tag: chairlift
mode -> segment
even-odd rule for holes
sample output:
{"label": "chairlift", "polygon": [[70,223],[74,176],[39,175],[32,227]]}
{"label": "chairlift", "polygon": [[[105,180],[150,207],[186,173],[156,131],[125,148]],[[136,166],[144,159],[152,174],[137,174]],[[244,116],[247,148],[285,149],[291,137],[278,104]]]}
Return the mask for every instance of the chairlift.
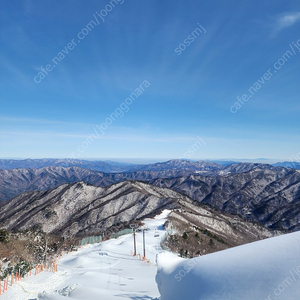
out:
{"label": "chairlift", "polygon": [[154,237],[159,237],[160,236],[158,231],[157,230],[156,228],[155,230]]}

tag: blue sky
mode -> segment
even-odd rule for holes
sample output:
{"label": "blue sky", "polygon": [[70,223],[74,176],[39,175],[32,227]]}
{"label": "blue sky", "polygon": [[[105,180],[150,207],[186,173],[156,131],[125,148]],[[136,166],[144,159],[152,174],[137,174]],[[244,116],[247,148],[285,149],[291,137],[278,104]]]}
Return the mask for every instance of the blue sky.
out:
{"label": "blue sky", "polygon": [[[288,160],[300,152],[299,126],[300,96],[300,2],[287,0],[257,1],[201,1],[147,0],[139,1],[119,0],[95,1],[3,0],[0,5],[1,27],[1,58],[0,157],[40,158],[45,157],[105,158],[252,158],[262,157]],[[146,81],[147,85],[130,104],[129,96]],[[189,157],[184,154],[192,147],[193,151]],[[204,142],[198,147],[194,147],[199,139]]]}

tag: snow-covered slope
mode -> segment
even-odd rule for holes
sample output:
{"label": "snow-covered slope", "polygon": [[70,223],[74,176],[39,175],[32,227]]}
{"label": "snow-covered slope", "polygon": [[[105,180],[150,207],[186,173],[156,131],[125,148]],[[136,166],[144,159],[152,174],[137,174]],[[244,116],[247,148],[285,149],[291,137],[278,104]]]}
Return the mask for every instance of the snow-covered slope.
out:
{"label": "snow-covered slope", "polygon": [[[298,300],[300,283],[300,232],[294,233],[257,242],[189,260],[183,259],[162,250],[160,246],[160,241],[165,232],[161,229],[169,212],[165,210],[162,214],[152,219],[143,220],[146,226],[151,229],[146,232],[146,256],[152,261],[151,266],[131,256],[130,252],[133,248],[133,238],[131,234],[97,244],[87,246],[83,249],[63,256],[59,263],[57,273],[44,272],[21,280],[1,296],[1,300],[58,300],[69,299],[96,300],[100,299],[109,300],[208,300]],[[142,254],[142,233],[137,231],[137,252]],[[154,264],[156,255],[158,267]],[[154,232],[159,233],[159,237],[155,236]]]}
{"label": "snow-covered slope", "polygon": [[[133,239],[132,234],[126,235],[119,238],[106,241],[99,244],[89,245],[78,251],[63,256],[58,265],[58,272],[54,274],[45,272],[34,276],[23,279],[16,284],[9,288],[9,290],[0,296],[0,300],[58,300],[71,299],[94,300],[153,300],[158,299],[159,294],[155,280],[155,276],[157,269],[155,265],[155,259],[157,254],[162,251],[160,244],[161,237],[165,232],[161,229],[169,212],[170,211],[166,210],[161,214],[153,219],[144,219],[145,226],[150,229],[145,232],[146,248],[146,257],[152,261],[151,265],[145,263],[130,255],[130,251],[133,250]],[[142,232],[137,232],[136,236],[137,242],[137,253],[142,254]],[[159,237],[155,237],[155,232],[159,233]]]}
{"label": "snow-covered slope", "polygon": [[300,232],[289,234],[245,245],[189,260],[182,259],[170,253],[160,253],[157,260],[158,266],[158,271],[156,279],[161,296],[161,300],[223,300],[227,299],[234,300],[300,300]]}

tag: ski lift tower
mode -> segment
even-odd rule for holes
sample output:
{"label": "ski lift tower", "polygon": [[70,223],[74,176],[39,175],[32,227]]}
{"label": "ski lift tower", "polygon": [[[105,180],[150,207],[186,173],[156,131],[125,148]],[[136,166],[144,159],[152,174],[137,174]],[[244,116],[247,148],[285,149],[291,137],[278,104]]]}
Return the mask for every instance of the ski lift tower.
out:
{"label": "ski lift tower", "polygon": [[143,233],[143,256],[146,257],[145,244],[145,231],[146,229],[143,225],[142,229]]}
{"label": "ski lift tower", "polygon": [[134,256],[136,256],[136,228],[138,228],[138,224],[132,223],[134,224],[130,224],[130,228],[133,229],[134,244]]}

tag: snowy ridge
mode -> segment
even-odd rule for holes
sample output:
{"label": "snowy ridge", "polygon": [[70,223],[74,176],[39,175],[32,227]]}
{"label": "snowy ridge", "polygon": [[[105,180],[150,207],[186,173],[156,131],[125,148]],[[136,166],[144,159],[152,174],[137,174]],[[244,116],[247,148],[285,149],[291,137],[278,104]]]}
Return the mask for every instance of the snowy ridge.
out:
{"label": "snowy ridge", "polygon": [[160,253],[157,260],[158,268],[156,279],[161,296],[161,300],[180,300],[184,299],[193,300],[222,300],[226,299],[235,300],[294,300],[299,299],[300,277],[300,232],[289,234],[237,247],[200,257],[188,260],[182,259],[170,253]]}
{"label": "snowy ridge", "polygon": [[40,226],[43,231],[69,237],[89,235],[98,235],[106,229],[118,223],[127,223],[133,220],[138,220],[150,214],[156,213],[165,208],[171,208],[178,207],[178,201],[181,199],[188,202],[193,200],[170,189],[154,187],[145,183],[130,181],[126,181],[109,186],[105,188],[92,186],[83,182],[79,182],[72,184],[64,184],[54,189],[44,192],[27,192],[14,198],[1,207],[0,216],[3,225],[8,229],[26,230],[35,226]]}

